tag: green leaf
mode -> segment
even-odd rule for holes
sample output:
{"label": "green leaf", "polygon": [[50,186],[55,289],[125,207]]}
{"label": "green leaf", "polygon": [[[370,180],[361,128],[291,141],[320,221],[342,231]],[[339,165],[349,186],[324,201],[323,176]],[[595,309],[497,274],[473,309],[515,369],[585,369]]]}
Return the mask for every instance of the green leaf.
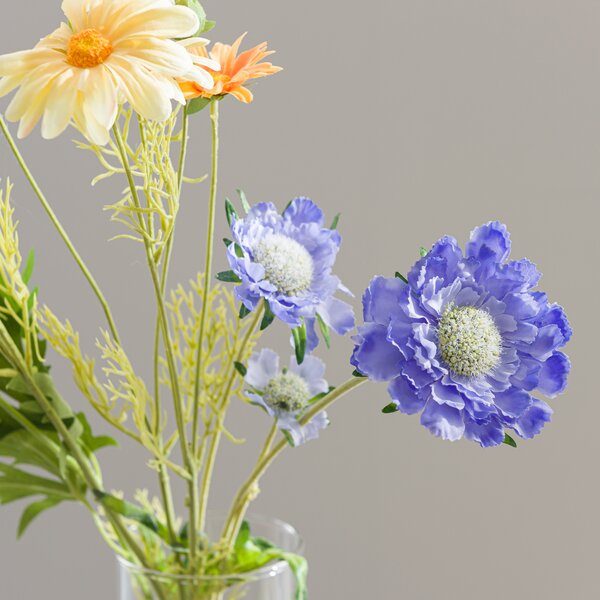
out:
{"label": "green leaf", "polygon": [[244,252],[242,248],[236,243],[234,247],[235,252],[237,257],[241,258],[244,256]]}
{"label": "green leaf", "polygon": [[17,537],[21,538],[25,531],[34,519],[43,512],[54,507],[63,501],[65,499],[53,496],[50,496],[45,499],[34,502],[27,507],[22,514],[18,527]]}
{"label": "green leaf", "polygon": [[307,335],[305,322],[303,321],[302,325],[292,329],[292,333],[294,342],[295,352],[296,358],[298,365],[302,364],[304,360],[306,351]]}
{"label": "green leaf", "polygon": [[251,534],[249,523],[247,521],[243,521],[237,536],[234,546],[236,552],[243,549],[250,540]]}
{"label": "green leaf", "polygon": [[399,409],[396,403],[392,402],[384,407],[381,411],[385,414],[389,414],[397,412]]}
{"label": "green leaf", "polygon": [[66,500],[73,499],[72,493],[64,483],[54,480],[35,475],[0,462],[0,504],[6,504],[24,498],[31,496],[53,496],[60,497]]}
{"label": "green leaf", "polygon": [[205,22],[203,29],[198,33],[201,34],[211,31],[216,25],[216,21],[207,19]]}
{"label": "green leaf", "polygon": [[261,323],[260,327],[260,331],[264,331],[274,321],[275,317],[274,313],[273,313],[267,300],[264,300],[264,314]]}
{"label": "green leaf", "polygon": [[242,205],[247,215],[251,211],[251,207],[243,190],[237,188],[237,192],[239,196]]}
{"label": "green leaf", "polygon": [[227,197],[225,200],[225,208],[228,225],[231,226],[233,221],[237,219],[238,217],[237,213],[235,208],[231,202]]}
{"label": "green leaf", "polygon": [[341,213],[339,213],[335,215],[335,216],[330,227],[331,230],[336,230],[341,216]]}
{"label": "green leaf", "polygon": [[22,279],[26,286],[29,282],[33,273],[35,260],[35,253],[33,249],[31,249],[28,255],[26,263],[25,268],[22,274]]}
{"label": "green leaf", "polygon": [[206,20],[206,13],[204,9],[198,0],[175,0],[175,4],[179,6],[184,6],[189,8],[195,12],[198,17],[199,21],[199,28],[196,32],[192,37],[196,37],[205,32]]}
{"label": "green leaf", "polygon": [[320,330],[324,340],[328,349],[330,349],[331,345],[331,340],[330,329],[324,321],[320,314],[316,312],[317,321]]}
{"label": "green leaf", "polygon": [[428,250],[425,248],[420,246],[419,253],[421,257],[425,257],[428,253]]}
{"label": "green leaf", "polygon": [[23,429],[19,429],[5,436],[0,439],[0,456],[13,459],[15,464],[28,465],[40,468],[57,477],[60,477],[60,472],[58,456],[60,452],[60,448],[57,436],[53,433],[40,430],[40,435],[44,435],[49,441],[45,444],[39,440],[31,433]]}
{"label": "green leaf", "polygon": [[169,540],[169,534],[165,526],[158,522],[155,516],[138,506],[100,490],[94,490],[94,494],[97,500],[104,506],[126,518],[142,525],[162,538],[167,541]]}
{"label": "green leaf", "polygon": [[216,275],[216,279],[223,282],[235,283],[239,283],[242,281],[232,270],[228,271],[221,272]]}
{"label": "green leaf", "polygon": [[242,363],[237,361],[233,363],[235,368],[242,377],[245,377],[247,373],[247,369],[245,365]]}
{"label": "green leaf", "polygon": [[192,115],[197,113],[201,111],[209,105],[212,99],[203,97],[199,97],[191,100],[187,103],[185,110],[187,115]]}
{"label": "green leaf", "polygon": [[356,369],[352,372],[352,376],[354,377],[361,378],[366,378],[367,376],[363,374],[357,369]]}
{"label": "green leaf", "polygon": [[289,446],[294,447],[295,447],[295,443],[293,438],[291,434],[288,430],[281,430],[282,435],[283,435],[287,442]]}
{"label": "green leaf", "polygon": [[517,448],[517,444],[516,442],[509,434],[505,433],[505,437],[503,441],[503,444],[505,444],[514,448]]}
{"label": "green leaf", "polygon": [[406,277],[400,273],[398,272],[395,273],[395,278],[401,279],[404,283],[408,284],[408,281]]}
{"label": "green leaf", "polygon": [[251,310],[249,309],[242,303],[240,307],[239,316],[240,319],[244,319],[246,316],[250,314]]}
{"label": "green leaf", "polygon": [[80,412],[76,416],[83,428],[83,432],[80,439],[81,442],[90,453],[94,453],[100,449],[111,446],[118,446],[118,442],[110,436],[95,436],[92,431],[91,427],[84,413]]}
{"label": "green leaf", "polygon": [[233,241],[227,238],[223,238],[223,241],[226,247],[229,247],[233,242]]}

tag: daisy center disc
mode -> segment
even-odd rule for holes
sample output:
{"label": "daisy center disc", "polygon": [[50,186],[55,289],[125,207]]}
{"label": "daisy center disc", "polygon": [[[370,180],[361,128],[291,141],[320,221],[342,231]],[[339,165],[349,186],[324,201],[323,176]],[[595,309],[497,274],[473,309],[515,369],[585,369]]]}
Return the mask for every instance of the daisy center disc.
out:
{"label": "daisy center disc", "polygon": [[439,349],[442,357],[452,372],[465,377],[475,377],[488,373],[499,363],[502,350],[502,338],[491,316],[484,310],[469,306],[448,308],[444,313],[439,323],[438,330]]}
{"label": "daisy center disc", "polygon": [[276,410],[282,410],[288,412],[294,412],[302,409],[306,407],[310,398],[310,392],[307,384],[301,377],[294,373],[288,372],[279,375],[272,379],[267,385],[263,394],[263,399],[268,406]]}
{"label": "daisy center disc", "polygon": [[111,54],[113,50],[112,44],[97,29],[86,29],[72,36],[68,43],[67,54],[67,62],[72,65],[79,68],[93,68],[103,63]]}
{"label": "daisy center disc", "polygon": [[265,278],[276,287],[278,291],[289,296],[297,296],[307,291],[310,287],[312,281],[314,268],[312,257],[306,248],[297,241],[282,234],[272,234],[259,241],[254,251],[254,258],[265,270]]}

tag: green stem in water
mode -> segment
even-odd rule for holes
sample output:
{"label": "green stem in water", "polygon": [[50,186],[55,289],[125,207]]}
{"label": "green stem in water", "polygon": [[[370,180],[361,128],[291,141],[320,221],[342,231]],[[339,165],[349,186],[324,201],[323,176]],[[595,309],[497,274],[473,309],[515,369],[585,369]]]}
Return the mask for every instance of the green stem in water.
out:
{"label": "green stem in water", "polygon": [[119,337],[116,325],[109,306],[99,286],[73,244],[40,188],[24,160],[2,116],[0,116],[0,127],[12,151],[24,174],[42,205],[48,216],[62,238],[75,261],[86,278],[99,301],[104,312],[112,335],[115,341],[119,344]]}
{"label": "green stem in water", "polygon": [[[200,517],[200,532],[204,529],[206,518],[206,513],[208,506],[208,501],[215,462],[222,434],[222,430],[220,426],[223,423],[218,421],[216,429],[213,433],[203,474],[200,496],[199,519]],[[253,320],[249,326],[243,339],[237,356],[235,361],[240,362],[243,356],[245,349],[262,318],[265,305],[261,305],[256,311]],[[217,419],[223,419],[230,399],[231,389],[238,374],[237,370],[232,366],[232,371],[225,390],[221,403],[218,408],[218,414]]]}
{"label": "green stem in water", "polygon": [[[258,483],[260,479],[274,460],[288,445],[287,440],[283,438],[274,448],[261,456],[252,473],[239,490],[233,503],[223,531],[223,537],[229,549],[232,545],[236,538],[247,509],[252,499],[252,491]],[[313,419],[316,415],[324,410],[344,395],[368,381],[368,379],[353,377],[315,403],[303,416],[299,422],[302,427]]]}

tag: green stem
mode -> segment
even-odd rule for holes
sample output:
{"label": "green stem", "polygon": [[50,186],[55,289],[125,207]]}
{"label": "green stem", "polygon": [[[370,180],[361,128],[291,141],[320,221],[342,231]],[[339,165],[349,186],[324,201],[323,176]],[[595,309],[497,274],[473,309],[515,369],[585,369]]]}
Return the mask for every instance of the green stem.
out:
{"label": "green stem", "polygon": [[118,331],[109,306],[99,286],[81,257],[77,251],[44,195],[24,160],[2,116],[0,116],[0,127],[15,157],[32,188],[42,205],[51,221],[57,230],[77,264],[85,276],[98,299],[104,312],[113,338],[118,344],[119,340]]}
{"label": "green stem", "polygon": [[[200,532],[204,529],[205,523],[211,484],[216,458],[222,434],[222,421],[230,399],[231,389],[238,374],[237,370],[232,366],[232,372],[228,381],[221,403],[218,408],[218,417],[217,426],[212,437],[206,462],[203,473],[200,497],[199,517],[200,519]],[[262,303],[260,308],[256,310],[253,320],[250,324],[243,339],[235,361],[240,362],[243,357],[246,348],[253,334],[261,321],[264,309]]]}
{"label": "green stem", "polygon": [[[233,503],[223,531],[223,537],[229,549],[234,542],[239,529],[251,500],[251,493],[260,479],[275,459],[288,445],[286,439],[282,439],[274,448],[261,456],[250,476],[239,490]],[[345,394],[365,383],[369,379],[352,377],[320,400],[314,403],[298,422],[303,426]]]}
{"label": "green stem", "polygon": [[[183,405],[177,369],[169,327],[165,303],[161,291],[161,283],[149,240],[143,235],[147,260],[155,293],[160,324],[168,367],[171,386],[175,416],[183,460],[190,477],[196,472],[196,468],[191,449],[188,445],[183,410]],[[121,159],[128,181],[133,202],[136,208],[141,209],[141,204],[127,155],[125,145],[119,128],[116,123],[113,127],[113,131]],[[192,477],[188,480],[189,502],[189,517],[191,525],[196,522],[197,490]],[[189,527],[190,553],[190,564],[194,564],[197,551],[197,532],[194,527]],[[146,230],[142,215],[138,214],[141,230]]]}
{"label": "green stem", "polygon": [[212,101],[210,105],[210,115],[212,127],[212,146],[211,181],[205,259],[204,280],[196,361],[193,408],[192,443],[195,452],[197,449],[197,438],[200,402],[200,380],[202,369],[202,354],[208,311],[208,306],[211,286],[215,223],[218,176],[219,130],[219,101]]}

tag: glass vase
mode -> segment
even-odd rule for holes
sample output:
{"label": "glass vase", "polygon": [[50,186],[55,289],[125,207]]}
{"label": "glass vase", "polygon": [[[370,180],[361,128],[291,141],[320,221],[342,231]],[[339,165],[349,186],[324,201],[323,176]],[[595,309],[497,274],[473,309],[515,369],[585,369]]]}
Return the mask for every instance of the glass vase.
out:
{"label": "glass vase", "polygon": [[[287,563],[278,561],[256,570],[241,574],[226,574],[215,576],[167,575],[157,571],[144,569],[117,556],[119,567],[119,600],[295,600],[296,581]],[[248,519],[254,536],[264,538],[285,551],[303,555],[303,542],[296,530],[290,525],[277,519],[251,514]],[[206,533],[210,539],[218,539],[225,518],[225,514],[208,512],[206,526]]]}

